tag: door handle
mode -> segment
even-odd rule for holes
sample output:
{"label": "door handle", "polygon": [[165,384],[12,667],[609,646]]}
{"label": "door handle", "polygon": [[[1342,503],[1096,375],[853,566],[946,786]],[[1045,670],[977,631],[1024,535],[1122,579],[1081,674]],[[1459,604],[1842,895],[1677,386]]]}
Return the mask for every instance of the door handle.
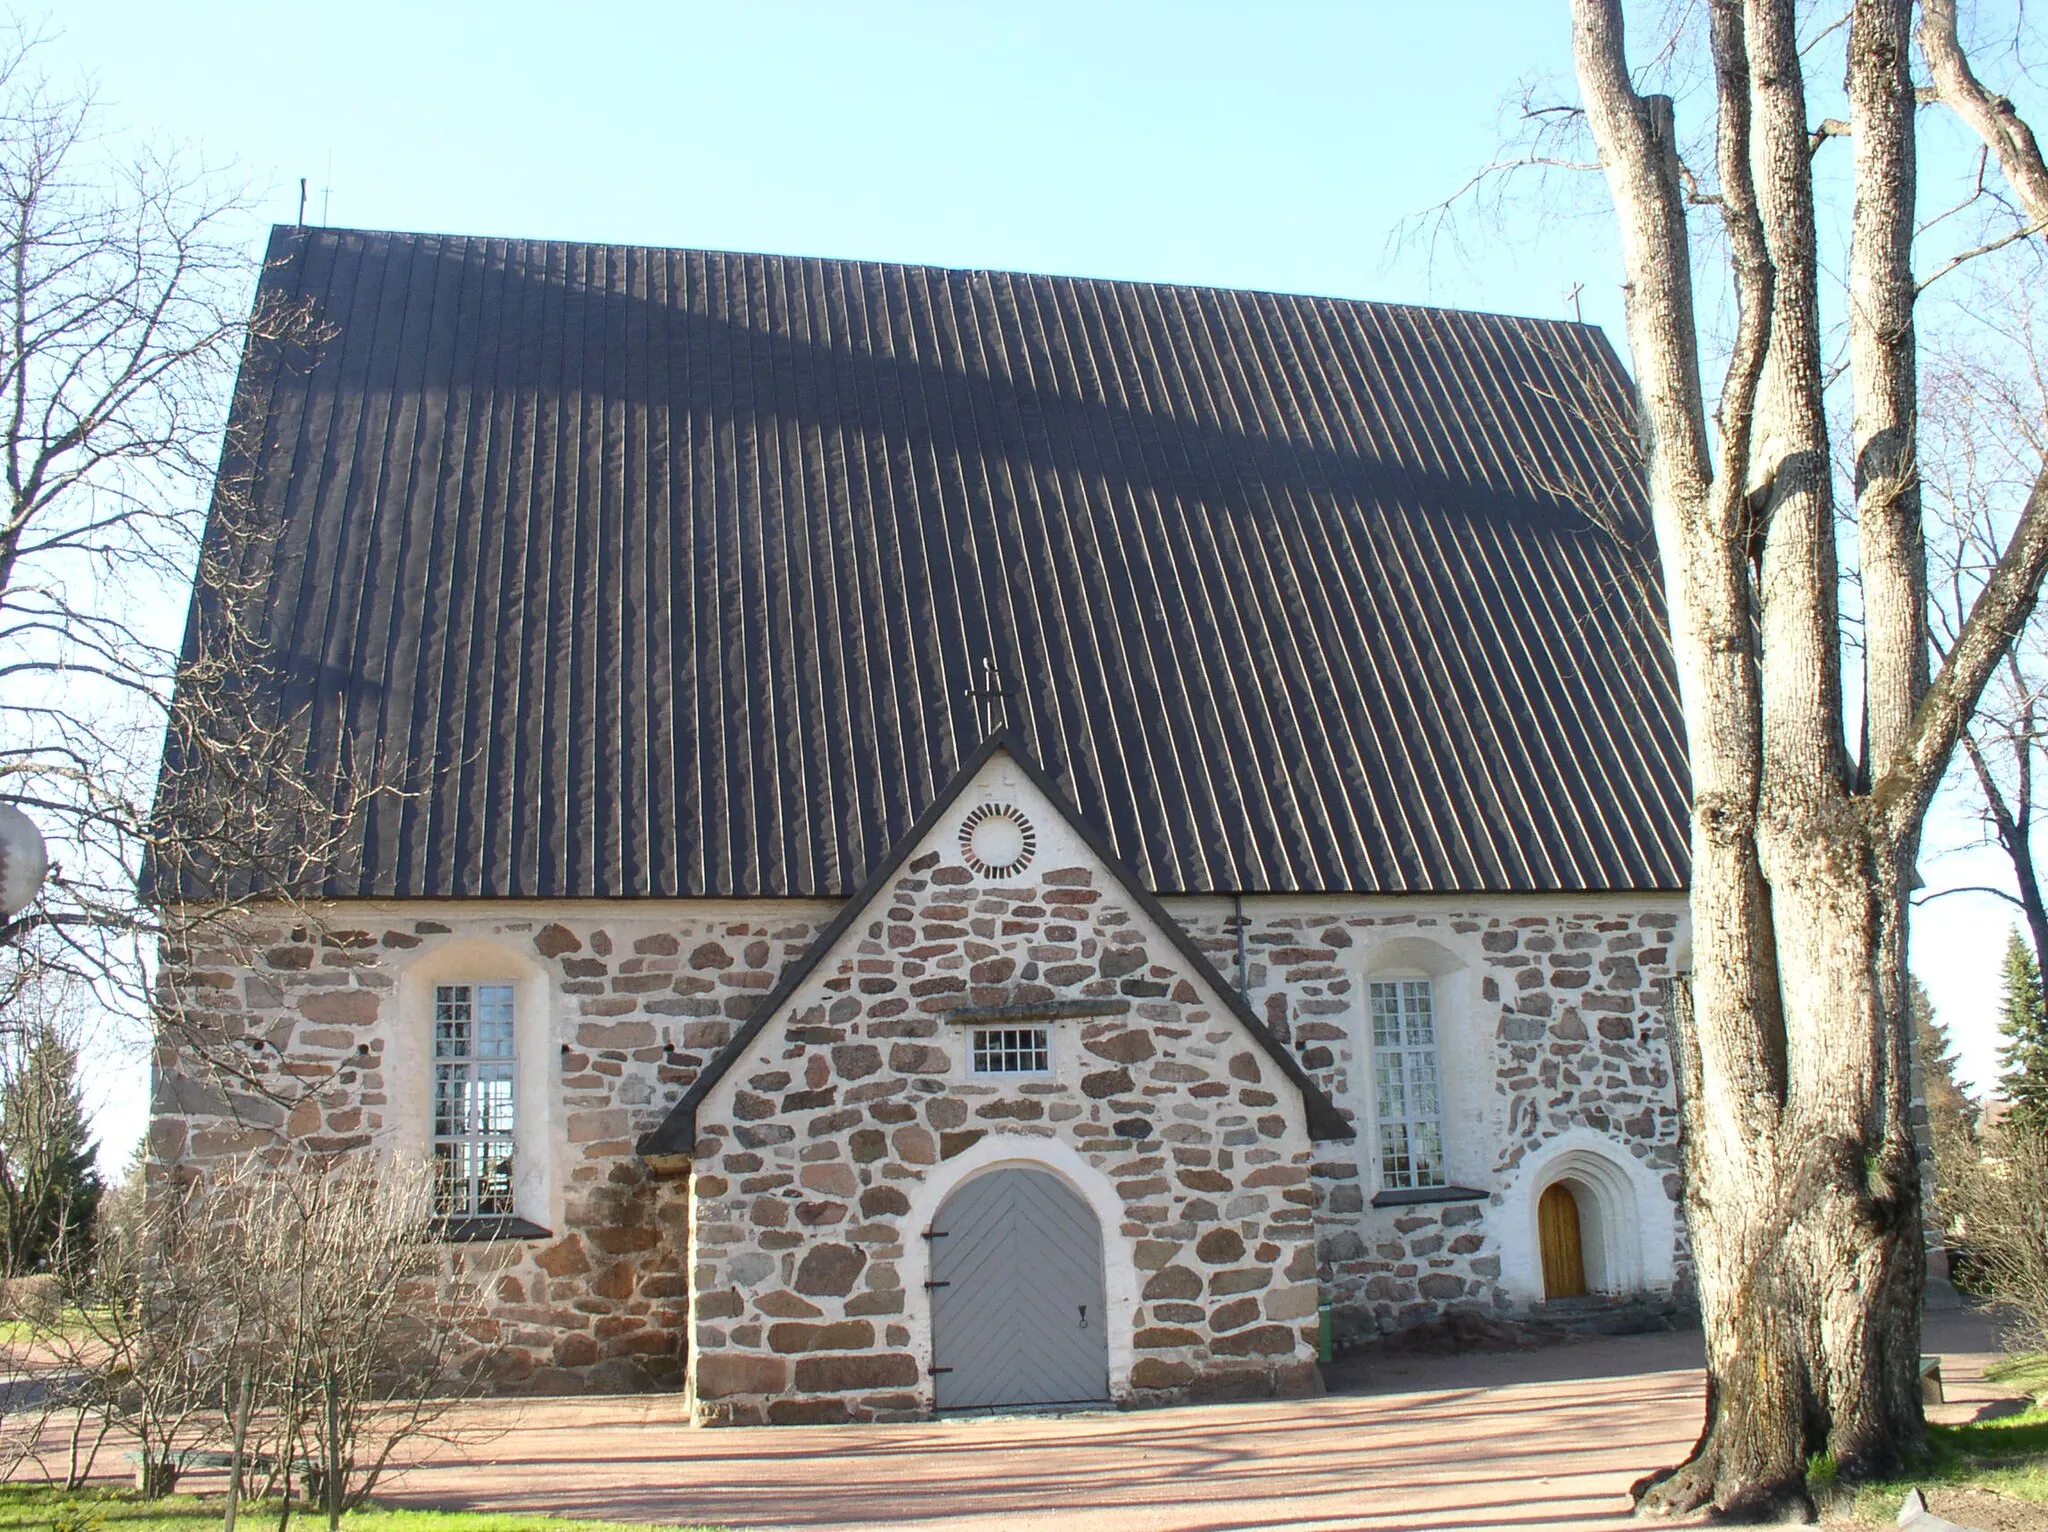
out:
{"label": "door handle", "polygon": [[1078,1305],[1079,1315],[1079,1328],[1084,1329],[1088,1328],[1087,1307],[1085,1304]]}

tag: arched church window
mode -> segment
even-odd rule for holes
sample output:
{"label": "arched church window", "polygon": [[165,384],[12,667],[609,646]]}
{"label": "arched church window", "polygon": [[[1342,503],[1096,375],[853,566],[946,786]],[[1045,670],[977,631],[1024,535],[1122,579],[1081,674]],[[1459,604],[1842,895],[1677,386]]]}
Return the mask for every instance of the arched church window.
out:
{"label": "arched church window", "polygon": [[1405,978],[1372,981],[1369,991],[1381,1181],[1385,1189],[1404,1190],[1447,1185],[1443,1147],[1443,1107],[1436,1038],[1433,984],[1429,978]]}
{"label": "arched church window", "polygon": [[502,983],[448,983],[435,986],[433,1151],[436,1171],[436,1212],[442,1217],[514,1214],[514,1127],[516,1104],[514,1039],[515,985]]}

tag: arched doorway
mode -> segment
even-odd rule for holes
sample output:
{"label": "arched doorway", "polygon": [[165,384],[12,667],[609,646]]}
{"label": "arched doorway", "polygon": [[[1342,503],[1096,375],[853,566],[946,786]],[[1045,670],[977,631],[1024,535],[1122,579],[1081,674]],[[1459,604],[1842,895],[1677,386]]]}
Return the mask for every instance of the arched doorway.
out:
{"label": "arched doorway", "polygon": [[954,1190],[941,1206],[930,1230],[933,1362],[936,1404],[940,1409],[1102,1401],[1108,1398],[1108,1356],[1101,1229],[1095,1213],[1079,1195],[1051,1173],[1007,1165],[975,1177]]}
{"label": "arched doorway", "polygon": [[1552,1183],[1541,1195],[1538,1208],[1539,1241],[1546,1299],[1580,1296],[1588,1293],[1579,1201],[1569,1185],[1562,1181]]}

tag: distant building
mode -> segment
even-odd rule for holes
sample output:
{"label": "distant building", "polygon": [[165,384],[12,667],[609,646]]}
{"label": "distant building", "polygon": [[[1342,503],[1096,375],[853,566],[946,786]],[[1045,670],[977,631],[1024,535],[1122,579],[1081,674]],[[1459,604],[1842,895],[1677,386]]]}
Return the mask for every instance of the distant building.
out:
{"label": "distant building", "polygon": [[2012,1103],[2004,1097],[1990,1095],[1981,1103],[1977,1124],[1979,1135],[1992,1135],[2001,1131],[2009,1119]]}

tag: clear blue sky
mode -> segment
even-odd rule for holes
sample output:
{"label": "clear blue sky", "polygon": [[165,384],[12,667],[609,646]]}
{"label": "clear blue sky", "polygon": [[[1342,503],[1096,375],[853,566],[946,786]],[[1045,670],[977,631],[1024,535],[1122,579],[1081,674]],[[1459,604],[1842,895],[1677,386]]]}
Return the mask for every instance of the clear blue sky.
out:
{"label": "clear blue sky", "polygon": [[759,0],[580,7],[518,3],[229,4],[70,0],[55,15],[63,54],[99,77],[111,122],[157,130],[233,158],[271,191],[266,220],[293,221],[298,176],[312,181],[311,218],[343,225],[688,245],[1276,288],[1562,314],[1571,281],[1588,283],[1588,317],[1619,320],[1606,228],[1594,220],[1524,250],[1487,249],[1468,269],[1411,254],[1389,265],[1387,239],[1401,217],[1440,199],[1495,150],[1498,105],[1524,75],[1569,69],[1566,7],[1537,0],[1489,0],[1446,8],[1364,0],[1092,0],[925,0]]}
{"label": "clear blue sky", "polygon": [[[1583,313],[1622,344],[1618,269],[1606,220],[1554,205],[1525,204],[1506,233],[1475,219],[1460,251],[1393,245],[1404,220],[1448,195],[1498,151],[1502,108],[1526,79],[1569,75],[1569,32],[1563,0],[1469,0],[1450,6],[1371,0],[738,0],[595,6],[420,0],[322,4],[69,0],[52,15],[51,66],[97,80],[107,128],[160,135],[237,166],[263,194],[249,233],[295,219],[299,176],[311,181],[309,220],[354,226],[728,248],[1269,288],[1565,317],[1572,284],[1584,283]],[[1995,902],[1955,899],[1934,906],[1920,933],[1921,964],[1979,1079],[1990,1075],[1990,974],[2010,918]],[[133,1072],[110,1088],[102,1130],[117,1143],[140,1126]],[[1977,883],[1997,874],[1997,864],[1929,866],[1930,879]]]}

